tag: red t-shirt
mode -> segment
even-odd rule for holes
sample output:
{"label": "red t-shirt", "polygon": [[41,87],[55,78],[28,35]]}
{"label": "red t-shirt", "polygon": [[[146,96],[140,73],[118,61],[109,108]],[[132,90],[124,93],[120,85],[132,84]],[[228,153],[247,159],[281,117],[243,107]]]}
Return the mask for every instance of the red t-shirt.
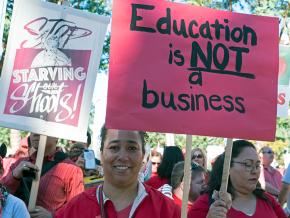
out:
{"label": "red t-shirt", "polygon": [[[180,209],[172,200],[165,196],[160,192],[149,187],[145,185],[145,189],[147,193],[147,195],[137,207],[134,213],[133,218],[145,218],[149,217],[156,218],[180,218],[181,214]],[[89,189],[74,198],[63,207],[56,213],[54,218],[78,218],[82,217],[87,218],[91,218],[100,217],[100,207],[97,200],[96,195],[96,187]],[[107,200],[104,206],[108,218],[113,218],[117,217],[117,213],[113,204],[111,200]]]}
{"label": "red t-shirt", "polygon": [[125,208],[118,212],[117,213],[117,218],[128,218],[129,217],[132,205],[131,203],[129,206]]}
{"label": "red t-shirt", "polygon": [[[175,203],[177,205],[181,208],[182,208],[182,199],[178,198],[174,193],[172,196]],[[192,203],[188,201],[187,210],[187,211],[191,208],[192,204]]]}
{"label": "red t-shirt", "polygon": [[[280,218],[287,218],[283,210],[276,200],[271,196],[268,194],[266,194],[272,204],[272,206],[264,200],[257,198],[256,210],[254,214],[251,216],[249,216],[245,214],[240,211],[235,210],[232,206],[227,214],[227,218]],[[190,209],[188,213],[188,218],[206,218],[209,208],[209,199],[207,194],[200,196]]]}
{"label": "red t-shirt", "polygon": [[154,188],[154,189],[158,189],[159,188],[165,184],[169,184],[169,180],[165,178],[163,178],[163,179],[158,176],[154,176],[156,177],[153,177],[146,181],[145,184],[150,186]]}

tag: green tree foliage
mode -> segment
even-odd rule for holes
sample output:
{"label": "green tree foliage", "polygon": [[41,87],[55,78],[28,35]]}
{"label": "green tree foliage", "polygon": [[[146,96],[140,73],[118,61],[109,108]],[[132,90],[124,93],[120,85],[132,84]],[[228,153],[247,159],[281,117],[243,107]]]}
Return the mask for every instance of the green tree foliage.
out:
{"label": "green tree foliage", "polygon": [[[234,7],[234,5],[238,6],[242,9],[247,8],[245,7],[250,8],[250,12],[253,14],[261,15],[274,16],[283,16],[287,8],[289,0],[231,0],[233,1],[227,0],[184,0],[184,2],[195,5],[202,6],[211,7],[211,8],[227,10],[229,9],[229,3],[231,2]],[[289,12],[288,10],[288,14],[289,16]]]}
{"label": "green tree foliage", "polygon": [[[209,145],[222,145],[224,141],[224,139],[222,138],[211,137],[197,136],[193,136],[192,139],[192,147],[199,147],[204,149]],[[150,147],[155,147],[159,144],[161,146],[166,146],[166,137],[164,133],[149,132],[148,135],[148,140],[147,142],[152,146]],[[181,147],[181,148],[186,146],[186,136],[183,134],[175,134],[175,136],[174,140],[175,145]]]}

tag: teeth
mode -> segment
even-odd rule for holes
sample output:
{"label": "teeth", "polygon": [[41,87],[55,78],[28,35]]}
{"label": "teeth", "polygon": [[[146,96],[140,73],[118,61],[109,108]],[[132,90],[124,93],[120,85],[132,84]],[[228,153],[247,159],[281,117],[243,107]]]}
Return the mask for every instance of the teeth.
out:
{"label": "teeth", "polygon": [[122,170],[128,169],[128,167],[126,166],[115,166],[117,169]]}

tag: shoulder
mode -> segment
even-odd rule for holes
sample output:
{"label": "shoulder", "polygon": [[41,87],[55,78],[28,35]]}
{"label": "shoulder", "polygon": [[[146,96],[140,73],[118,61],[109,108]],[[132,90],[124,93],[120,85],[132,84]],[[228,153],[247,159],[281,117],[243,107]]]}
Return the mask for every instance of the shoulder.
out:
{"label": "shoulder", "polygon": [[28,211],[24,202],[20,199],[10,194],[9,194],[7,198],[7,200],[4,208],[3,211],[4,214],[11,214],[13,218],[14,217],[24,217],[22,218],[30,217]]}
{"label": "shoulder", "polygon": [[67,158],[63,160],[59,163],[58,162],[58,167],[59,165],[62,169],[63,168],[67,169],[71,171],[71,170],[76,171],[82,172],[81,171],[80,167],[79,167],[72,161],[68,158]]}
{"label": "shoulder", "polygon": [[[276,200],[273,196],[266,192],[264,193],[268,200],[269,200],[270,204],[268,203],[263,205],[267,205],[265,206],[260,206],[263,207],[270,207],[275,213],[278,218],[287,218],[284,212],[284,211],[281,206]],[[259,198],[258,200],[261,201],[265,202],[265,200]],[[262,205],[264,204],[259,204]]]}
{"label": "shoulder", "polygon": [[179,214],[180,212],[180,208],[175,204],[173,200],[163,194],[159,191],[153,188],[146,185],[144,185],[145,188],[148,195],[146,198],[147,199],[147,203],[152,203],[152,205],[156,205],[156,202],[158,202],[158,207],[159,207],[161,211],[160,212],[162,215],[163,213],[165,214],[169,212],[170,211],[175,214]]}
{"label": "shoulder", "polygon": [[60,218],[58,217],[67,218],[79,217],[83,216],[90,217],[93,215],[97,215],[99,211],[99,206],[96,197],[96,187],[94,187],[87,190],[76,196],[60,209],[56,212],[55,218]]}
{"label": "shoulder", "polygon": [[20,199],[16,197],[11,194],[8,194],[7,198],[6,205],[12,204],[17,205],[23,205],[25,206],[24,202]]}

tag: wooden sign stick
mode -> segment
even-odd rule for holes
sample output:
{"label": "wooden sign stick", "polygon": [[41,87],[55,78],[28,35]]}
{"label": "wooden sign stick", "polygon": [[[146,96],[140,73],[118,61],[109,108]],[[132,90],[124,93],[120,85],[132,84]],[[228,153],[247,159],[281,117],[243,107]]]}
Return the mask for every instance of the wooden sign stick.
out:
{"label": "wooden sign stick", "polygon": [[40,177],[43,163],[44,156],[46,144],[47,138],[47,136],[41,135],[40,134],[40,139],[37,152],[37,156],[35,165],[37,166],[39,170],[36,175],[36,178],[33,180],[31,188],[29,202],[28,209],[29,211],[33,211],[35,209],[37,197],[39,186]]}
{"label": "wooden sign stick", "polygon": [[223,192],[227,192],[228,181],[229,177],[229,173],[231,160],[232,150],[233,143],[233,139],[231,139],[227,138],[225,150],[225,156],[223,168],[222,181],[220,191]]}
{"label": "wooden sign stick", "polygon": [[183,218],[187,218],[187,212],[188,198],[190,186],[191,176],[191,157],[192,139],[192,135],[186,135],[186,150],[184,168],[183,191],[182,204],[181,217]]}

